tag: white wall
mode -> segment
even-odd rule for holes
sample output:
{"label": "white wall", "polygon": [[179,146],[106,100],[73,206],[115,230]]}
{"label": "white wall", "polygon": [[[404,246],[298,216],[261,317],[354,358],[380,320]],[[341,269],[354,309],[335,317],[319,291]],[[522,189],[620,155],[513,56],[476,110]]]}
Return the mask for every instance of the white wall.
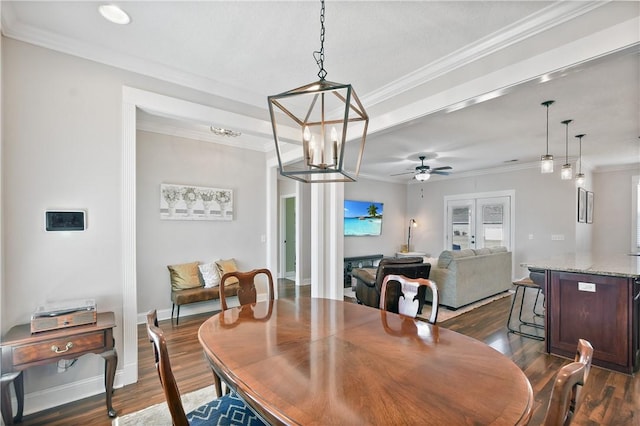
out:
{"label": "white wall", "polygon": [[[121,82],[109,68],[3,38],[3,101],[8,108],[3,109],[4,128],[2,169],[4,188],[2,203],[5,281],[2,309],[4,333],[11,325],[28,322],[33,311],[44,302],[76,298],[95,298],[100,311],[115,311],[117,324],[121,324],[122,291],[120,257],[120,105]],[[100,357],[86,356],[79,359],[75,366],[63,374],[58,374],[56,364],[32,368],[25,372],[25,390],[27,394],[56,386],[61,399],[74,398],[73,392],[63,388],[66,384],[89,378],[97,379],[85,385],[85,393],[105,390],[98,379],[103,376],[104,360]],[[44,232],[44,211],[50,209],[80,208],[87,210],[88,229],[81,233]],[[26,399],[25,410],[30,411],[38,408],[39,401]],[[116,347],[122,340],[121,327],[115,327]],[[39,395],[38,400],[47,398]]]}
{"label": "white wall", "polygon": [[[3,37],[2,42],[2,181],[2,241],[3,245],[2,332],[19,323],[26,323],[37,306],[46,302],[72,298],[95,297],[100,311],[114,311],[116,318],[114,334],[116,348],[122,355],[123,345],[122,243],[121,239],[122,179],[122,87],[129,86],[219,108],[222,101],[216,97]],[[37,411],[104,391],[104,361],[99,356],[84,356],[66,373],[59,374],[55,365],[32,368],[25,372],[25,413]],[[68,234],[44,232],[44,211],[51,208],[81,208],[87,210],[88,226],[87,231]],[[264,190],[264,169],[260,169],[260,189],[254,196],[259,199]],[[124,365],[120,361],[116,375],[116,387]],[[239,206],[238,215],[256,214]],[[233,177],[233,170],[226,170]]]}
{"label": "white wall", "polygon": [[[377,254],[382,254],[386,256],[394,256],[396,252],[400,250],[402,244],[406,244],[409,215],[406,215],[406,185],[369,180],[360,178],[357,182],[344,184],[344,198],[349,200],[370,201],[384,203],[383,210],[383,219],[381,235],[361,237],[344,236],[344,257]],[[414,241],[412,236],[412,246]]]}
{"label": "white wall", "polygon": [[[461,178],[452,175],[447,178],[408,185],[407,201],[408,209],[408,216],[416,218],[421,225],[412,234],[412,243],[417,251],[424,251],[436,258],[443,249],[444,227],[444,196],[508,190],[515,190],[515,222],[513,226],[515,240],[513,249],[514,267],[514,277],[525,275],[525,269],[518,266],[524,261],[543,258],[557,254],[576,250],[577,192],[574,182],[561,181],[558,172],[551,175],[542,175],[537,167]],[[564,234],[564,241],[551,241],[551,234]],[[529,240],[529,234],[533,234],[533,239]]]}
{"label": "white wall", "polygon": [[[267,233],[263,212],[266,201],[265,191],[255,189],[262,184],[266,168],[265,153],[235,148],[228,146],[147,132],[137,131],[137,293],[138,313],[143,315],[150,309],[171,310],[169,274],[166,265],[195,261],[208,262],[220,259],[234,258],[240,270],[265,267],[266,248],[260,237]],[[196,186],[227,188],[234,190],[234,217],[232,221],[189,221],[161,220],[159,216],[160,183],[190,184]],[[198,305],[182,306],[181,316],[189,313],[189,308],[196,309]],[[215,304],[204,301],[202,309],[211,310]]]}
{"label": "white wall", "polygon": [[593,250],[605,253],[629,253],[631,249],[632,231],[632,221],[631,217],[632,207],[631,203],[632,183],[632,177],[640,175],[640,164],[633,168],[628,168],[621,170],[594,173],[594,190]]}

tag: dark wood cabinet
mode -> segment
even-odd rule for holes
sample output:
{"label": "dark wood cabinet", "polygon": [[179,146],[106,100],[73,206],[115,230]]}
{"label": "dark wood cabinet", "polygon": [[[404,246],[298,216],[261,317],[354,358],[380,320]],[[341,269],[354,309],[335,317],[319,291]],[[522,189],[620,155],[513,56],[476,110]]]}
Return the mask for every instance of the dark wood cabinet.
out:
{"label": "dark wood cabinet", "polygon": [[547,321],[546,340],[547,352],[571,358],[575,355],[577,340],[582,338],[590,341],[594,348],[593,364],[629,374],[638,369],[640,352],[640,334],[639,325],[640,287],[637,278],[552,271],[547,271],[546,285]]}
{"label": "dark wood cabinet", "polygon": [[[117,414],[112,405],[113,386],[117,362],[117,353],[114,346],[113,329],[115,325],[115,317],[113,312],[100,312],[97,316],[97,323],[34,333],[30,333],[30,324],[23,324],[12,327],[2,338],[0,342],[1,365],[0,386],[1,410],[4,423],[8,425],[21,422],[23,413],[24,399],[23,371],[33,366],[43,365],[76,358],[91,353],[101,355],[105,360],[105,390],[107,413],[110,417],[116,417]],[[13,418],[9,386],[12,382],[14,385],[17,402],[17,416]]]}

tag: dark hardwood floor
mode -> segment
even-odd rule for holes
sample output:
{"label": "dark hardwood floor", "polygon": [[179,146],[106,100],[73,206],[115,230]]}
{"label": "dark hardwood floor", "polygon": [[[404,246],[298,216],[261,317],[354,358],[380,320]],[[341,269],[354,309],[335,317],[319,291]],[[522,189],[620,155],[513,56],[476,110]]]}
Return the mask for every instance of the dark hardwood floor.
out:
{"label": "dark hardwood floor", "polygon": [[[531,425],[540,425],[544,416],[553,378],[560,367],[570,361],[545,354],[543,342],[507,333],[506,323],[511,301],[510,297],[501,299],[441,323],[440,326],[454,330],[482,341],[509,357],[524,371],[531,383],[535,397],[535,405]],[[584,390],[584,399],[580,410],[574,420],[574,425],[640,425],[640,375],[630,376],[596,367],[592,367],[588,382]],[[160,325],[166,333],[174,371],[181,393],[187,393],[212,384],[211,372],[203,357],[197,337],[198,327],[210,314],[182,318],[179,326],[172,325],[169,321],[161,321]],[[139,345],[139,382],[115,390],[113,405],[120,415],[131,413],[164,400],[152,359],[151,348],[143,325],[138,327]],[[82,425],[111,426],[111,421],[106,414],[104,393],[52,409],[25,416],[22,425],[49,425],[53,426]],[[289,282],[279,279],[280,297],[309,296],[310,287],[297,289]]]}

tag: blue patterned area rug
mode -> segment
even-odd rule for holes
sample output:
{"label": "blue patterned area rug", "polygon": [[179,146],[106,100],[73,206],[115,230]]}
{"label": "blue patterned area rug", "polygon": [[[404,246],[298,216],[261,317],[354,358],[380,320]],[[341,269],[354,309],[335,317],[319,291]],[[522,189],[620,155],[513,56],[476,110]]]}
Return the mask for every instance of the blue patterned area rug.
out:
{"label": "blue patterned area rug", "polygon": [[[149,425],[160,426],[164,425],[169,426],[173,425],[170,413],[166,403],[162,402],[151,406],[136,412],[117,417],[112,422],[112,426],[145,426]],[[215,398],[216,392],[213,386],[211,386],[189,393],[182,395],[182,402],[186,412],[189,412]]]}

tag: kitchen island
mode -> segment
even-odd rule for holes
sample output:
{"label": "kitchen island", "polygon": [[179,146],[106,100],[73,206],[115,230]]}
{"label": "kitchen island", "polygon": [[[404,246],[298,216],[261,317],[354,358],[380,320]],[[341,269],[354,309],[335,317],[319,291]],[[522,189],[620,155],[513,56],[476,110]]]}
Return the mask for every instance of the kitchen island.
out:
{"label": "kitchen island", "polygon": [[545,320],[546,352],[573,359],[578,339],[582,338],[590,341],[594,348],[593,364],[629,374],[637,371],[640,365],[640,256],[619,254],[614,255],[591,253],[567,254],[537,261],[523,262],[521,266],[545,271],[545,282],[544,289],[546,305]]}

